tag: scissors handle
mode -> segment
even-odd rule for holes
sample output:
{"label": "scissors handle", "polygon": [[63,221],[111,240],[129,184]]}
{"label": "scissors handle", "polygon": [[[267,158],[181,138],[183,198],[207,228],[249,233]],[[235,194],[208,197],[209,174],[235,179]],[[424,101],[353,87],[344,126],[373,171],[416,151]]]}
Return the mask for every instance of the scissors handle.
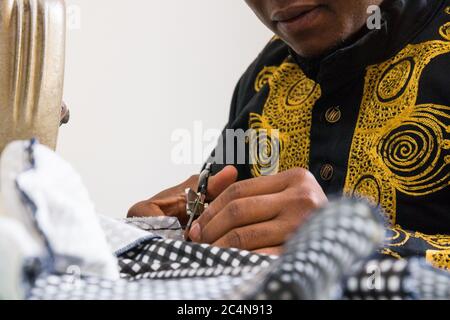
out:
{"label": "scissors handle", "polygon": [[209,180],[211,173],[212,164],[211,163],[207,163],[204,169],[201,173],[199,179],[198,187],[197,192],[201,194],[205,195],[205,199],[206,197]]}
{"label": "scissors handle", "polygon": [[212,164],[208,163],[202,171],[199,178],[199,181],[195,200],[190,199],[190,195],[193,196],[194,191],[186,190],[187,198],[187,213],[190,217],[187,225],[185,230],[189,231],[193,223],[195,218],[200,216],[203,212],[205,208],[206,204],[207,191],[208,187],[209,179],[211,174],[211,170]]}

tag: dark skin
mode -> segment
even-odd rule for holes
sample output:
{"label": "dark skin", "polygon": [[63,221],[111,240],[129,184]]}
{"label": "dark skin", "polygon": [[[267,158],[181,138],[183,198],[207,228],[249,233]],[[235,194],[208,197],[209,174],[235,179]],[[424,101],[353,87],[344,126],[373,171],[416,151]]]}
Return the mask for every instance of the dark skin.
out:
{"label": "dark skin", "polygon": [[310,57],[321,56],[331,51],[360,31],[365,25],[368,17],[367,12],[367,8],[371,5],[380,5],[384,0],[246,0],[246,2],[264,24],[290,46],[299,55],[305,57]]}
{"label": "dark skin", "polygon": [[[313,175],[304,168],[295,168],[275,175],[255,178],[237,182],[237,172],[234,167],[228,166],[211,179],[208,189],[209,207],[193,225],[188,235],[195,242],[206,243],[225,248],[232,247],[267,254],[280,254],[284,243],[294,231],[302,225],[312,212],[327,203],[327,197]],[[264,24],[268,27],[300,55],[306,57],[321,56],[328,53],[345,41],[361,31],[365,26],[367,17],[366,10],[369,5],[379,5],[384,0],[245,0]],[[145,216],[164,215],[178,217],[183,223],[187,223],[186,205],[183,191],[187,188],[196,188],[199,176],[193,176],[184,182],[132,207],[129,212],[129,216]]]}

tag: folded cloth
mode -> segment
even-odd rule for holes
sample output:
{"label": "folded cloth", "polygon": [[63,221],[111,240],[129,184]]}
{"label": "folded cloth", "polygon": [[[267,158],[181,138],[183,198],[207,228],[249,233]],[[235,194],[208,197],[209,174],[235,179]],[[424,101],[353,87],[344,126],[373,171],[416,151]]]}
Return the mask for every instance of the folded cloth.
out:
{"label": "folded cloth", "polygon": [[31,237],[22,224],[12,219],[0,217],[0,288],[0,300],[11,300],[24,299],[27,292],[34,283],[35,278],[44,270],[49,258],[46,252]]}
{"label": "folded cloth", "polygon": [[147,242],[152,239],[161,238],[159,235],[144,230],[128,224],[121,220],[111,218],[106,216],[100,215],[99,218],[100,225],[105,234],[107,242],[112,251],[115,256],[119,256],[140,245]]}
{"label": "folded cloth", "polygon": [[19,141],[9,144],[3,152],[0,162],[0,189],[3,200],[5,215],[21,223],[35,243],[46,250],[53,261],[51,265],[53,269],[48,272],[65,273],[76,265],[80,274],[100,277],[115,280],[119,278],[119,272],[116,258],[112,253],[100,224],[92,203],[80,177],[71,166],[51,150],[34,141]]}

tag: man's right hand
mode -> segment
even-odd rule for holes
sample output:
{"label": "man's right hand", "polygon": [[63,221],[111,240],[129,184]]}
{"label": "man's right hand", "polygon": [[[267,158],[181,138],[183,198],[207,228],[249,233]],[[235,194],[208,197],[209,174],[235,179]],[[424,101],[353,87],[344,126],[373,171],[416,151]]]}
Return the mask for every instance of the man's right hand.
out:
{"label": "man's right hand", "polygon": [[[134,205],[128,212],[128,217],[164,216],[177,217],[182,225],[188,223],[188,218],[186,210],[186,206],[185,189],[190,188],[196,190],[198,183],[199,175],[194,175],[182,183],[166,190],[145,201],[140,202]],[[207,200],[212,201],[217,197],[231,185],[237,181],[237,171],[235,167],[231,166],[227,166],[221,171],[210,179],[208,186],[208,195]]]}

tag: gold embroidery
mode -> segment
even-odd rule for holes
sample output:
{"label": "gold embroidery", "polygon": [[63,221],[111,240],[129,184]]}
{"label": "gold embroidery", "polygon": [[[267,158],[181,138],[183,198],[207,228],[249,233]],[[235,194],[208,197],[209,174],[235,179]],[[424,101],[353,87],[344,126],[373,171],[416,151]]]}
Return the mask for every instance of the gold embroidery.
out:
{"label": "gold embroidery", "polygon": [[[254,159],[252,171],[253,176],[257,177],[262,175],[273,174],[279,171],[285,171],[292,168],[298,167],[309,168],[310,132],[312,121],[312,109],[316,102],[321,97],[321,90],[320,86],[310,79],[308,79],[298,65],[294,63],[285,62],[278,67],[267,67],[262,70],[258,76],[255,83],[255,88],[258,92],[265,84],[269,85],[270,91],[264,107],[262,115],[254,113],[250,114],[249,124],[250,128],[258,131],[265,130],[266,132],[275,129],[279,130],[279,166],[276,168],[266,168],[264,159]],[[257,156],[258,152],[253,151],[252,154]]]}
{"label": "gold embroidery", "polygon": [[426,242],[428,246],[429,246],[435,249],[450,250],[450,235],[440,235],[442,234],[428,235],[423,233],[406,231],[402,227],[397,225],[397,226],[388,229],[394,234],[390,237],[385,238],[385,244],[391,247],[396,247],[403,246],[411,239],[418,239]]}
{"label": "gold embroidery", "polygon": [[407,232],[398,226],[391,228],[388,229],[392,232],[393,232],[393,236],[385,238],[385,242],[388,246],[395,247],[399,247],[405,245],[409,240],[411,236],[411,234]]}
{"label": "gold embroidery", "polygon": [[426,195],[442,189],[449,185],[450,172],[448,168],[450,157],[448,150],[450,127],[450,107],[432,104],[416,105],[420,78],[425,68],[435,57],[450,52],[450,42],[438,41],[431,41],[420,44],[407,46],[396,56],[382,64],[372,66],[367,69],[364,92],[358,121],[354,135],[350,154],[347,176],[344,191],[345,195],[366,197],[383,208],[393,226],[396,221],[396,193],[400,192],[412,196]]}
{"label": "gold embroidery", "polygon": [[449,41],[450,41],[450,22],[448,22],[442,26],[439,31],[440,35],[445,39]]}
{"label": "gold embroidery", "polygon": [[427,235],[422,233],[416,232],[415,231],[414,237],[421,239],[425,241],[431,246],[438,249],[449,250],[450,250],[450,236],[448,235]]}
{"label": "gold embroidery", "polygon": [[277,69],[277,67],[265,67],[259,74],[256,79],[254,88],[256,92],[258,92],[262,89],[264,85],[266,85],[273,76]]}
{"label": "gold embroidery", "polygon": [[450,235],[442,235],[438,234],[434,235],[429,235],[418,232],[410,232],[403,229],[398,225],[389,229],[393,234],[392,236],[385,239],[385,245],[386,247],[381,250],[381,253],[397,257],[401,257],[400,254],[388,248],[396,248],[405,246],[411,240],[417,241],[418,240],[425,242],[429,249],[425,251],[426,260],[436,267],[450,270]]}
{"label": "gold embroidery", "polygon": [[450,15],[450,6],[448,6],[447,8],[446,6],[445,13],[446,13]]}
{"label": "gold embroidery", "polygon": [[386,248],[382,248],[384,249],[381,249],[380,253],[386,255],[388,255],[397,259],[403,259],[399,254],[395,252],[390,249]]}
{"label": "gold embroidery", "polygon": [[450,271],[450,250],[441,251],[437,250],[427,250],[426,253],[426,260],[435,267]]}

